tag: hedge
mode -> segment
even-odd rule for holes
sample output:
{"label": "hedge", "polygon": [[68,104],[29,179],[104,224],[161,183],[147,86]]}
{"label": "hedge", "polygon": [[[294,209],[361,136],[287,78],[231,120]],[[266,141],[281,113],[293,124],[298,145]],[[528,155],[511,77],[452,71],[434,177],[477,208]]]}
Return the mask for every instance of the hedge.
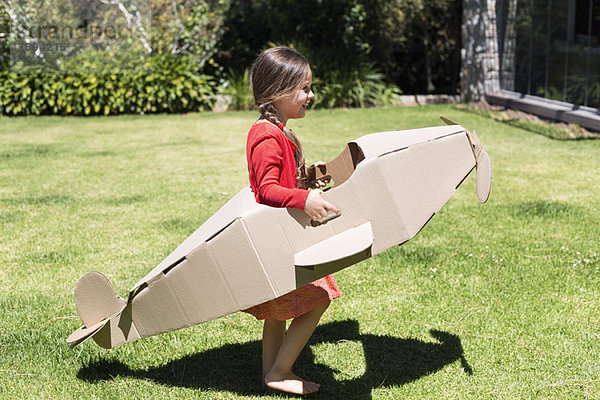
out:
{"label": "hedge", "polygon": [[19,73],[4,71],[0,72],[0,114],[9,115],[107,115],[127,113],[174,113],[212,109],[217,89],[217,83],[215,78],[200,72],[184,57],[167,54],[149,58],[145,61],[128,69],[108,68],[97,73],[55,73],[41,72]]}

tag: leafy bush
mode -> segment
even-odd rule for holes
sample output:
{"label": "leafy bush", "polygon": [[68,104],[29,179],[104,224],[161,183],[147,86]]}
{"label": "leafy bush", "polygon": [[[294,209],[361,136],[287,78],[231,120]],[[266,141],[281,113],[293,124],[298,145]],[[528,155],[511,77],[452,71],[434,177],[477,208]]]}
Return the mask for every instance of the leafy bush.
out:
{"label": "leafy bush", "polygon": [[[8,45],[39,21],[52,21],[58,26],[78,26],[84,20],[100,25],[124,20],[124,13],[115,3],[103,3],[103,12],[89,15],[87,8],[67,1],[65,8],[51,6],[65,2],[52,0],[42,9],[32,0],[27,0],[12,11],[26,31],[10,30],[14,23],[6,13],[0,13],[0,32],[11,32],[0,36],[0,80],[0,114],[18,115],[39,114],[84,115],[153,112],[181,112],[212,108],[217,94],[225,94],[233,109],[252,109],[253,103],[247,71],[257,54],[272,43],[294,43],[308,58],[313,68],[317,107],[358,107],[393,103],[401,90],[412,93],[455,93],[458,83],[461,0],[441,0],[427,3],[423,0],[307,0],[300,2],[289,0],[232,1],[228,0],[157,0],[146,5],[142,24],[150,23],[152,28],[144,31],[126,23],[132,29],[122,29],[123,38],[115,43],[109,42],[73,57],[74,49],[65,60],[57,56],[51,62],[56,74],[29,71],[25,74],[17,74],[14,67],[8,72]],[[117,53],[151,49],[153,57],[132,55],[127,59]],[[86,44],[94,43],[93,37],[86,37]]]}
{"label": "leafy bush", "polygon": [[[194,64],[184,57],[166,54],[148,58],[136,65],[123,66],[94,64],[94,54],[79,58],[62,67],[61,73],[47,73],[31,71],[20,74],[13,72],[0,72],[0,114],[11,115],[33,115],[48,114],[71,115],[105,115],[125,113],[150,113],[198,111],[212,108],[217,87],[215,79],[198,71]],[[96,66],[99,73],[80,73],[76,71]]]}
{"label": "leafy bush", "polygon": [[[307,0],[300,2],[289,0],[257,0],[232,2],[224,13],[226,30],[219,43],[218,62],[239,72],[250,66],[255,56],[271,42],[303,44],[297,48],[314,64],[322,61],[317,76],[328,93],[343,92],[354,98],[350,103],[357,106],[361,104],[360,93],[369,89],[357,87],[355,94],[343,88],[349,84],[332,81],[336,77],[346,82],[355,80],[354,75],[367,76],[366,70],[379,72],[384,82],[394,85],[409,93],[446,93],[455,94],[459,83],[460,53],[461,0],[440,0],[432,2],[421,0]],[[329,103],[339,104],[343,100],[329,101],[322,101],[322,107]],[[327,52],[328,58],[313,55]],[[370,102],[367,95],[364,104]]]}
{"label": "leafy bush", "polygon": [[368,106],[392,104],[402,92],[395,85],[387,84],[385,80],[385,75],[380,72],[373,61],[368,58],[368,47],[365,51],[367,55],[354,55],[350,53],[344,53],[328,47],[309,46],[305,41],[299,41],[288,45],[306,56],[310,62],[313,75],[313,85],[315,94],[314,107],[319,108],[350,107],[364,107]]}
{"label": "leafy bush", "polygon": [[397,84],[403,91],[413,93],[440,93],[455,94],[459,85],[462,0],[438,0],[434,1],[416,0],[359,0],[368,11],[364,21],[363,37],[372,47],[370,57],[386,76],[387,81]]}
{"label": "leafy bush", "polygon": [[[126,4],[123,9],[115,3],[104,3],[90,11],[85,5],[57,0],[51,0],[43,7],[31,0],[0,5],[0,32],[9,32],[0,36],[0,114],[16,115],[41,114],[82,115],[154,112],[183,112],[211,108],[218,88],[217,79],[212,76],[220,67],[213,61],[217,40],[223,30],[221,14],[227,0],[176,0],[159,0],[144,5],[142,12],[134,5]],[[29,66],[9,65],[9,46],[26,38],[35,42],[53,39],[52,43],[65,42],[65,48],[61,51],[26,54],[22,59]],[[110,27],[118,32],[118,40],[88,34],[86,27]],[[140,18],[140,27],[126,19],[126,12],[133,13]],[[57,34],[50,38],[48,29],[37,30],[47,26],[61,27]]]}
{"label": "leafy bush", "polygon": [[319,71],[315,72],[315,87],[316,92],[315,101],[315,107],[323,107],[327,108],[340,107],[361,107],[386,104],[392,103],[395,96],[399,95],[402,92],[397,88],[393,86],[388,86],[385,82],[385,76],[376,70],[374,63],[364,61],[346,67],[340,66],[340,68],[324,70],[320,76],[316,75]]}
{"label": "leafy bush", "polygon": [[229,108],[236,110],[250,110],[254,108],[254,98],[251,86],[249,69],[245,69],[240,75],[233,70],[231,68],[225,84],[224,94],[230,96],[230,101]]}
{"label": "leafy bush", "polygon": [[229,67],[239,72],[249,67],[260,51],[269,46],[269,43],[304,43],[309,49],[327,48],[333,53],[340,55],[359,55],[364,49],[365,44],[361,37],[361,25],[366,12],[358,0],[306,0],[301,2],[293,0],[256,0],[254,1],[232,1],[224,14],[226,30],[219,42],[220,54],[216,57],[219,64]]}
{"label": "leafy bush", "polygon": [[210,61],[215,55],[218,50],[217,45],[226,28],[224,24],[224,11],[228,9],[230,0],[153,0],[151,4],[153,16],[151,26],[151,41],[153,52],[159,54],[168,53],[185,55],[190,57],[196,65],[203,67],[210,62],[215,67],[215,63]]}

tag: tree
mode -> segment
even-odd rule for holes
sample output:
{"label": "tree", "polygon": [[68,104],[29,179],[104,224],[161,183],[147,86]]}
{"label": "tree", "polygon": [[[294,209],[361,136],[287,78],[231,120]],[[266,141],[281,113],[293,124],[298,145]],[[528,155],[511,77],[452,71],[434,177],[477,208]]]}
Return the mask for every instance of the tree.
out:
{"label": "tree", "polygon": [[462,37],[463,42],[461,78],[461,97],[463,101],[478,101],[484,98],[485,94],[499,90],[499,70],[498,39],[496,23],[496,0],[463,0],[463,14]]}

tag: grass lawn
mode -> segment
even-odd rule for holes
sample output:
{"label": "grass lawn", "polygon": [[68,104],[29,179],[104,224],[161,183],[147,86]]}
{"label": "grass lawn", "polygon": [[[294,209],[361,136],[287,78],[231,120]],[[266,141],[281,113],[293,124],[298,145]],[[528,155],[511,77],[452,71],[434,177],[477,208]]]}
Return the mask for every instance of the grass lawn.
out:
{"label": "grass lawn", "polygon": [[[344,296],[333,302],[297,363],[296,373],[323,385],[317,399],[600,399],[600,140],[556,140],[461,109],[445,105],[414,108],[314,111],[304,119],[289,123],[303,142],[308,161],[327,160],[338,154],[348,140],[376,131],[441,125],[440,113],[476,130],[492,160],[494,176],[492,194],[485,206],[476,201],[474,173],[414,240],[335,274]],[[256,115],[250,112],[216,114],[125,116],[106,118],[0,118],[0,398],[203,399],[286,398],[260,392],[260,339],[262,324],[247,314],[239,313],[186,329],[104,351],[91,341],[72,351],[64,341],[80,324],[71,294],[77,278],[91,269],[104,273],[122,296],[177,245],[248,182],[245,155],[245,136]]]}

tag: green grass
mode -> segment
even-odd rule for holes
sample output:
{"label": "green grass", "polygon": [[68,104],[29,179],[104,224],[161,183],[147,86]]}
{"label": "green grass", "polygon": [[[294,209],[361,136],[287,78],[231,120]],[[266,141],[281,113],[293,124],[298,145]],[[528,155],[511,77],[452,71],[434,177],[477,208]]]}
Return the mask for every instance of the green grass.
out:
{"label": "green grass", "polygon": [[[487,205],[477,203],[473,175],[413,241],[335,274],[344,296],[334,301],[298,362],[296,373],[322,383],[322,392],[310,398],[333,399],[600,399],[600,212],[600,141],[559,141],[450,106],[429,106],[417,108],[312,111],[306,119],[290,123],[304,144],[309,161],[327,160],[338,154],[348,140],[375,131],[441,125],[437,115],[444,114],[477,131],[493,162],[494,174],[492,194]],[[259,388],[261,323],[242,312],[201,325],[104,351],[92,342],[70,351],[64,339],[80,325],[71,296],[76,279],[91,269],[107,275],[121,296],[246,183],[245,136],[256,115],[250,112],[218,114],[127,116],[107,118],[0,118],[0,399],[93,398],[219,399],[264,398]]]}

